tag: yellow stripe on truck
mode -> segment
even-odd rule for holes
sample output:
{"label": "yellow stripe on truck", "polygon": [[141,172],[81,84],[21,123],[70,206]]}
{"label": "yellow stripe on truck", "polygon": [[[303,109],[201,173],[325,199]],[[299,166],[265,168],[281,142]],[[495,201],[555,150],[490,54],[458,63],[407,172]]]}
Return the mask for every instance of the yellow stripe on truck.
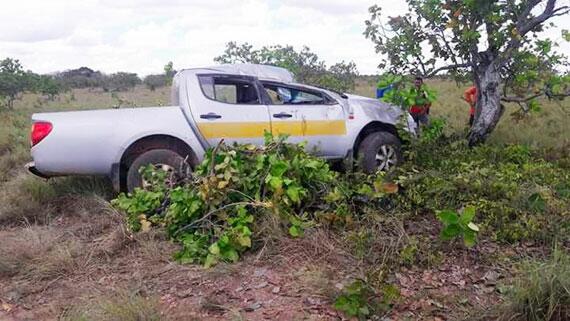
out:
{"label": "yellow stripe on truck", "polygon": [[329,135],[342,135],[346,134],[346,125],[344,120],[321,120],[317,121],[309,121],[273,122],[272,125],[273,135],[284,134],[288,134],[292,136],[306,136]]}
{"label": "yellow stripe on truck", "polygon": [[269,123],[263,122],[227,122],[223,123],[219,122],[217,123],[202,123],[198,124],[198,127],[203,136],[207,139],[214,138],[243,138],[262,137],[265,131],[271,131]]}
{"label": "yellow stripe on truck", "polygon": [[214,123],[199,123],[198,127],[203,136],[207,139],[216,138],[244,138],[263,137],[264,131],[272,131],[273,135],[284,134],[288,134],[292,136],[306,136],[329,135],[342,135],[346,134],[346,125],[344,120],[319,121],[286,121],[272,122],[270,127],[269,123],[261,122],[236,122]]}

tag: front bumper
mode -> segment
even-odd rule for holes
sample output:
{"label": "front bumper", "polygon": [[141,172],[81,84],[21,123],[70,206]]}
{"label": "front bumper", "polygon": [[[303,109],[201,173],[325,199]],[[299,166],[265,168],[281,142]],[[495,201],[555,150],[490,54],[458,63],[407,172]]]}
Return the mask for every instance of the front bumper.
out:
{"label": "front bumper", "polygon": [[51,177],[47,175],[42,173],[35,167],[35,163],[34,162],[30,162],[25,165],[25,166],[28,171],[38,177],[46,179],[50,178]]}

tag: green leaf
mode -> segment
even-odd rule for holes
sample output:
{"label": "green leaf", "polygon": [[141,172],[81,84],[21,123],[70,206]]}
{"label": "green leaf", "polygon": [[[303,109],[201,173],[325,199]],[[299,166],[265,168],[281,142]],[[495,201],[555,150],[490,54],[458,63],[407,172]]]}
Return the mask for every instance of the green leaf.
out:
{"label": "green leaf", "polygon": [[299,226],[295,225],[292,225],[289,229],[289,234],[293,237],[298,237],[302,235],[302,230]]}
{"label": "green leaf", "polygon": [[467,206],[469,207],[465,207],[459,219],[462,224],[466,225],[470,223],[474,219],[475,215],[475,207],[471,206]]}
{"label": "green leaf", "polygon": [[275,190],[281,190],[283,182],[281,178],[277,177],[271,177],[271,179],[269,181],[269,185]]}
{"label": "green leaf", "polygon": [[209,251],[211,254],[218,255],[220,254],[220,248],[217,242],[212,244],[211,244],[209,248]]}
{"label": "green leaf", "polygon": [[467,247],[473,247],[476,243],[476,233],[470,230],[466,230],[463,235],[464,243]]}
{"label": "green leaf", "polygon": [[239,256],[238,252],[234,249],[229,249],[223,253],[222,256],[225,259],[230,261],[234,263],[238,261],[239,260]]}
{"label": "green leaf", "polygon": [[446,225],[448,225],[455,224],[459,222],[459,216],[455,212],[447,210],[442,210],[444,211],[440,211],[437,215],[440,220],[441,221]]}
{"label": "green leaf", "polygon": [[216,255],[210,254],[208,254],[205,260],[204,265],[205,268],[209,268],[217,264],[218,263],[218,259]]}
{"label": "green leaf", "polygon": [[249,236],[241,235],[236,238],[238,242],[241,246],[249,248],[250,246],[251,248],[251,239]]}
{"label": "green leaf", "polygon": [[271,170],[270,172],[272,176],[277,177],[282,177],[285,172],[287,171],[288,165],[283,161],[279,161],[273,164],[272,165]]}
{"label": "green leaf", "polygon": [[444,240],[450,240],[456,237],[461,234],[461,229],[459,225],[457,224],[452,224],[447,226],[442,230],[441,234],[441,238]]}
{"label": "green leaf", "polygon": [[301,202],[300,201],[299,193],[300,189],[301,188],[293,186],[288,188],[287,188],[286,192],[287,196],[294,202],[297,203]]}
{"label": "green leaf", "polygon": [[475,232],[479,232],[479,227],[475,224],[473,222],[469,222],[471,223],[468,223],[467,227],[473,231]]}

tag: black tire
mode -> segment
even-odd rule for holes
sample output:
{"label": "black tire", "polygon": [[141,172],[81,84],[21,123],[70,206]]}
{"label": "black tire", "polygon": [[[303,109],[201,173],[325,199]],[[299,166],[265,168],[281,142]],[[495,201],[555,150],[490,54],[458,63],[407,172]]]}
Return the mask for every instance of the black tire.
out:
{"label": "black tire", "polygon": [[[362,171],[369,174],[379,171],[388,171],[402,162],[403,158],[401,144],[401,142],[398,137],[390,133],[381,131],[372,133],[365,137],[359,146],[357,155],[358,163]],[[380,159],[383,154],[391,159],[384,161]]]}
{"label": "black tire", "polygon": [[143,186],[143,179],[140,170],[143,167],[150,165],[159,165],[157,164],[166,165],[172,167],[176,175],[180,176],[187,175],[191,169],[188,163],[185,163],[185,159],[177,153],[171,150],[165,149],[156,149],[145,152],[137,157],[130,166],[127,172],[127,190],[129,193],[133,192],[135,188]]}

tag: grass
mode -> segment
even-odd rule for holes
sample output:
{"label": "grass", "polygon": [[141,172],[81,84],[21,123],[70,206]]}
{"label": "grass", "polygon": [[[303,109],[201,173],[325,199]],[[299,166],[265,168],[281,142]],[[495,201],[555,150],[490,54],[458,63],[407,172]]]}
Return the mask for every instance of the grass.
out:
{"label": "grass", "polygon": [[[89,273],[102,262],[128,248],[133,241],[147,264],[155,266],[171,261],[172,246],[160,232],[137,234],[132,238],[124,231],[122,218],[105,202],[113,196],[109,182],[102,178],[78,177],[59,178],[46,181],[36,178],[25,172],[23,165],[30,160],[28,139],[31,113],[112,107],[120,103],[124,106],[142,106],[167,105],[169,90],[165,87],[154,92],[138,86],[135,90],[114,95],[97,90],[81,89],[66,93],[54,101],[46,101],[37,95],[27,94],[16,103],[14,111],[0,111],[0,282],[5,277],[30,283]],[[294,240],[277,233],[269,233],[272,237],[264,241],[255,255],[258,260],[284,266],[304,266],[296,276],[300,283],[332,300],[339,292],[337,281],[351,274],[382,286],[393,267],[437,267],[442,260],[442,252],[433,250],[438,246],[433,225],[418,218],[387,217],[381,213],[373,213],[365,220],[353,223],[359,226],[333,236],[325,227],[308,231],[304,238]],[[504,307],[498,312],[520,318],[511,320],[563,320],[560,316],[569,311],[570,263],[567,254],[558,254],[547,261],[524,264]],[[518,120],[511,115],[517,108],[510,105],[489,141],[489,145],[525,144],[547,158],[558,159],[570,156],[570,133],[566,128],[570,120],[570,101],[560,104],[545,101],[543,111]],[[148,297],[135,291],[120,290],[113,293],[95,293],[76,302],[61,316],[61,320],[162,320],[159,301],[153,296]],[[447,133],[467,132],[468,105],[461,100],[462,89],[450,82],[435,80],[427,82],[439,92],[439,99],[432,109],[432,116],[447,119]],[[372,79],[357,81],[356,93],[372,97],[376,82]],[[276,230],[272,222],[266,222],[266,230]]]}
{"label": "grass", "polygon": [[555,251],[550,259],[545,262],[529,262],[523,265],[521,275],[516,279],[512,289],[509,293],[507,311],[503,313],[502,319],[515,321],[532,320],[560,321],[570,319],[570,255],[562,251]]}
{"label": "grass", "polygon": [[65,311],[60,318],[61,321],[156,321],[165,320],[159,308],[159,302],[157,298],[151,297],[144,297],[138,293],[132,293],[124,290],[108,295],[101,295],[80,305],[72,307]]}
{"label": "grass", "polygon": [[497,305],[490,310],[479,314],[470,320],[524,321],[561,321],[570,319],[570,253],[562,249],[555,249],[552,255],[544,261],[536,260],[528,260],[521,263],[518,269],[518,275],[506,288],[507,293],[503,304]]}

